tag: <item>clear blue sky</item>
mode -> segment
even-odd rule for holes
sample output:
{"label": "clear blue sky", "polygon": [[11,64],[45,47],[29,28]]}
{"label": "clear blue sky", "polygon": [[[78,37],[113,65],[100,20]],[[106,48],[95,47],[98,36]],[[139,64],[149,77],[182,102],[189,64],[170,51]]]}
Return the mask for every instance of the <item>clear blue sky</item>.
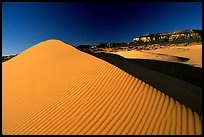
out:
{"label": "clear blue sky", "polygon": [[7,55],[19,53],[32,46],[47,39],[59,39],[75,46],[89,44],[93,44],[107,42],[130,42],[135,37],[149,33],[169,32],[184,29],[202,29],[202,2],[156,2],[140,3],[136,2],[122,3],[104,3],[96,2],[98,3],[78,2],[13,2],[2,2],[2,55]]}

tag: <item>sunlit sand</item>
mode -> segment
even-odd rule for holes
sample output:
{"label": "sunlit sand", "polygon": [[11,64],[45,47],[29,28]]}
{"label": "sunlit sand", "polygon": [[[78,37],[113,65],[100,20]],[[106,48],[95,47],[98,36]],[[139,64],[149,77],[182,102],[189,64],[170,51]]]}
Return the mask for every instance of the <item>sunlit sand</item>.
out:
{"label": "sunlit sand", "polygon": [[[127,51],[109,52],[115,54],[122,56],[126,58],[137,59],[145,59],[156,60],[172,62],[177,62],[191,65],[197,67],[202,67],[202,45],[190,45],[192,46],[180,47],[175,47],[177,46],[166,48],[162,48],[154,50],[147,50],[137,51],[133,50],[131,51]],[[180,59],[180,57],[186,59],[188,60],[186,61],[184,61]]]}
{"label": "sunlit sand", "polygon": [[144,134],[202,134],[202,123],[201,118],[198,114],[172,98],[139,79],[132,76],[113,65],[106,62],[100,59],[78,50],[70,45],[57,40],[50,40],[40,43],[26,50],[15,57],[7,61],[2,64],[2,133],[11,135],[24,134],[102,134],[129,134],[133,135]]}

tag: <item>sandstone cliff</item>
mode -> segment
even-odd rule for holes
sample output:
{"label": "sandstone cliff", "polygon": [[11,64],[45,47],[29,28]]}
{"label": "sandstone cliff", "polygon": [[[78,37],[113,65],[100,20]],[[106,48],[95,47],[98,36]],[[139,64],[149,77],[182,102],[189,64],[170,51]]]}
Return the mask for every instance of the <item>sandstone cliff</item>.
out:
{"label": "sandstone cliff", "polygon": [[178,31],[166,33],[149,34],[146,34],[139,37],[134,38],[133,41],[134,42],[149,42],[157,40],[173,41],[175,40],[186,39],[198,38],[202,38],[202,30],[178,30]]}

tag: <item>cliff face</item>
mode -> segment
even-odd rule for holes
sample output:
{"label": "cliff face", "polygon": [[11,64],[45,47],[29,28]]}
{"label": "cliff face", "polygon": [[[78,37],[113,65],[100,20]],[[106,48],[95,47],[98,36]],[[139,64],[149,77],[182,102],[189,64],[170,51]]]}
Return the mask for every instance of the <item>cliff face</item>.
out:
{"label": "cliff face", "polygon": [[168,33],[164,33],[150,34],[146,34],[139,37],[134,38],[133,41],[134,42],[149,42],[157,40],[163,40],[170,41],[182,39],[200,38],[202,37],[202,30],[179,30],[177,31]]}

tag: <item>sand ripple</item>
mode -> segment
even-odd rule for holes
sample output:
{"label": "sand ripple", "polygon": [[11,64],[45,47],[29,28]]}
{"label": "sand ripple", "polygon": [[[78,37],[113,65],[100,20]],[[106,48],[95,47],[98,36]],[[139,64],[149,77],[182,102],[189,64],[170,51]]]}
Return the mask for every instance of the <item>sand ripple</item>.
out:
{"label": "sand ripple", "polygon": [[5,134],[156,134],[202,134],[202,126],[201,117],[195,112],[181,104],[177,101],[151,86],[136,78],[116,67],[104,61],[90,55],[82,52],[60,41],[54,40],[49,40],[38,44],[25,51],[2,65],[2,123],[2,133]]}

